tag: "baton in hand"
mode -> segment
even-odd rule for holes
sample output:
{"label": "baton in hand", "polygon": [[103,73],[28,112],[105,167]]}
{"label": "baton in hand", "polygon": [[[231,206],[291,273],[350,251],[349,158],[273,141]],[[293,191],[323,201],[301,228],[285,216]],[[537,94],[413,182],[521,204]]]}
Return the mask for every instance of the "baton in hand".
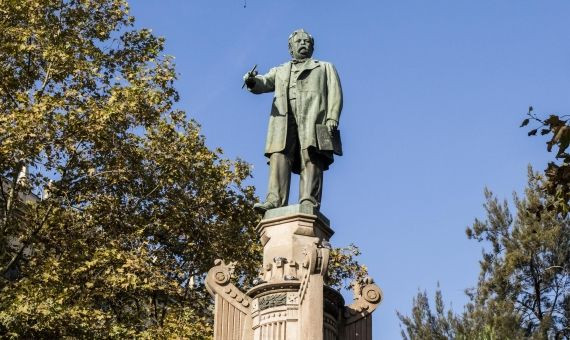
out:
{"label": "baton in hand", "polygon": [[[257,66],[257,63],[248,73],[249,75],[254,74],[252,73],[256,70]],[[242,90],[246,85],[245,80],[242,86]]]}

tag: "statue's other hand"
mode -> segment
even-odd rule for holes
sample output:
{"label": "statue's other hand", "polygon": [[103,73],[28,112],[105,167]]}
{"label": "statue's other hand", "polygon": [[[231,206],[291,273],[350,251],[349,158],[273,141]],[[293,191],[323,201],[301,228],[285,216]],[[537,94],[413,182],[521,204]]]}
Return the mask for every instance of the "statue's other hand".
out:
{"label": "statue's other hand", "polygon": [[338,127],[338,123],[337,121],[332,119],[328,119],[326,122],[326,126],[330,129],[328,130],[332,132],[332,131],[337,129]]}

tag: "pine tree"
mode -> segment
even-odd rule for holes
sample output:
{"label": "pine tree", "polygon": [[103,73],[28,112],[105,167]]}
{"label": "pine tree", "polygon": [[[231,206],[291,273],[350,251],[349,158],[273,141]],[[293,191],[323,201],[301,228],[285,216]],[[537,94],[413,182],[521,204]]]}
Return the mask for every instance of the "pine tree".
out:
{"label": "pine tree", "polygon": [[[487,248],[482,255],[480,277],[476,288],[468,291],[470,301],[461,315],[457,315],[450,311],[444,314],[441,293],[436,293],[436,315],[432,312],[425,293],[420,293],[414,302],[412,317],[398,315],[406,328],[403,334],[406,339],[425,339],[425,333],[435,337],[455,339],[570,339],[570,220],[566,215],[547,208],[557,198],[550,195],[543,189],[545,178],[529,169],[529,181],[524,197],[514,194],[516,214],[512,216],[507,201],[501,202],[489,191],[485,190],[487,216],[485,220],[476,219],[472,226],[467,229],[467,236],[484,244]],[[437,325],[449,325],[449,330],[445,335]]]}

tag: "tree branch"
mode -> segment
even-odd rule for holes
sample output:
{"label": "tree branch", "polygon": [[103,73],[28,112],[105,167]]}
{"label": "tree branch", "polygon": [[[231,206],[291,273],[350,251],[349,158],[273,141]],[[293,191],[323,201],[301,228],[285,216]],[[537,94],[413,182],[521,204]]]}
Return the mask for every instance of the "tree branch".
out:
{"label": "tree branch", "polygon": [[49,62],[48,65],[44,79],[42,83],[42,85],[39,90],[39,95],[42,95],[44,91],[44,90],[48,83],[50,79],[52,66],[54,64],[51,62]]}
{"label": "tree branch", "polygon": [[21,257],[26,247],[30,244],[32,240],[39,232],[43,227],[53,208],[53,202],[48,208],[45,215],[40,223],[32,232],[28,237],[21,245],[19,250],[13,256],[9,262],[1,271],[4,276]]}
{"label": "tree branch", "polygon": [[8,197],[6,201],[6,207],[2,221],[2,234],[6,233],[6,229],[10,221],[10,217],[15,199],[16,201],[18,183],[17,182],[19,173],[23,166],[20,162],[15,169],[17,169],[14,173],[12,179],[11,185],[9,191]]}
{"label": "tree branch", "polygon": [[2,82],[0,82],[2,88],[10,100],[11,100],[15,107],[19,107],[18,102],[11,94]]}
{"label": "tree branch", "polygon": [[534,253],[531,253],[530,265],[531,277],[532,280],[535,297],[536,309],[536,315],[539,320],[542,321],[543,317],[543,315],[541,305],[541,298],[540,279],[538,276],[535,266],[534,261]]}

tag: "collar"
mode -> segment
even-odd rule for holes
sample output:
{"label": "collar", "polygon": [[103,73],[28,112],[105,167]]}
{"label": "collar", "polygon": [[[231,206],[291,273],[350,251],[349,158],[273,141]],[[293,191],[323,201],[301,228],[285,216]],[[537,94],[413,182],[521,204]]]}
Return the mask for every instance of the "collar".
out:
{"label": "collar", "polygon": [[294,64],[300,64],[310,61],[314,60],[312,58],[300,59],[296,59],[294,58],[290,61]]}

